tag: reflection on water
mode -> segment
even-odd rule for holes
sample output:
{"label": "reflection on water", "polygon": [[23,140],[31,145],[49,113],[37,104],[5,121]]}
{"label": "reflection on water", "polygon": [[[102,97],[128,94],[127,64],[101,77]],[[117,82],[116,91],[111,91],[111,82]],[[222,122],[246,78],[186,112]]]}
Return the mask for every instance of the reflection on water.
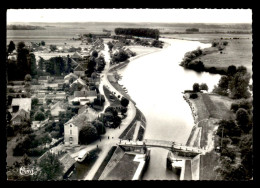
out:
{"label": "reflection on water", "polygon": [[[137,107],[143,112],[147,120],[147,125],[145,135],[145,139],[153,139],[173,141],[185,144],[189,136],[191,129],[194,124],[190,108],[183,98],[183,94],[181,92],[188,89],[192,89],[193,83],[207,83],[210,92],[217,83],[218,83],[220,76],[207,73],[197,73],[191,70],[186,70],[182,67],[178,65],[186,52],[194,50],[198,47],[205,48],[210,46],[210,44],[203,44],[199,42],[169,39],[162,39],[171,44],[168,48],[162,50],[139,58],[131,62],[127,67],[120,71],[123,77],[120,83],[126,87],[133,100],[137,103]],[[146,173],[143,179],[177,179],[174,175],[166,173],[166,164],[167,150],[155,149],[155,147],[152,151],[150,164]]]}

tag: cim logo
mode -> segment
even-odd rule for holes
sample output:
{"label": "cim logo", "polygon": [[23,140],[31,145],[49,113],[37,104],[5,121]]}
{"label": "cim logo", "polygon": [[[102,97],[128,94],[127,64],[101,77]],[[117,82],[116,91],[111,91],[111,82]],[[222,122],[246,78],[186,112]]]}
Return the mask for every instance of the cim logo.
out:
{"label": "cim logo", "polygon": [[20,173],[20,175],[28,176],[36,174],[38,172],[37,168],[33,167],[20,167],[19,171]]}

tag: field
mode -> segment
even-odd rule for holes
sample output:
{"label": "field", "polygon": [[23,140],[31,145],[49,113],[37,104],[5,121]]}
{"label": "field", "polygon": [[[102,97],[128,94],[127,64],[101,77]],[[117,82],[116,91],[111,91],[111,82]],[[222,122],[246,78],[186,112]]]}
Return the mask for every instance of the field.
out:
{"label": "field", "polygon": [[[223,41],[227,41],[228,43],[227,47],[222,51],[222,55],[218,50],[212,49],[214,48],[205,49],[208,54],[204,56],[200,56],[199,59],[203,62],[206,67],[227,67],[230,65],[240,66],[242,65],[246,67],[248,71],[248,72],[252,73],[252,35],[248,34],[169,34],[165,35],[167,34],[161,36],[166,37],[178,39],[187,40],[199,41],[203,43],[210,43],[215,40],[219,41],[223,37]],[[217,51],[212,53],[211,52],[211,51]],[[232,39],[234,38],[240,38],[238,39]]]}

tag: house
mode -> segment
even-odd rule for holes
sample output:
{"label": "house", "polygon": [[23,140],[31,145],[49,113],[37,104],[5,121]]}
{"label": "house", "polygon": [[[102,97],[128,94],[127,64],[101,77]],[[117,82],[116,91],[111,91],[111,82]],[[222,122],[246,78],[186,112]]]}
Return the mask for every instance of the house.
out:
{"label": "house", "polygon": [[46,126],[49,122],[49,118],[46,119],[42,121],[32,121],[31,128],[34,130],[36,130],[40,128],[41,127],[42,127]]}
{"label": "house", "polygon": [[73,73],[70,73],[64,77],[64,81],[65,83],[69,83],[70,79],[74,80],[73,81],[73,82],[78,79],[78,76],[77,75]]}
{"label": "house", "polygon": [[12,112],[15,113],[19,111],[20,109],[24,109],[25,111],[30,112],[31,108],[31,98],[14,98],[13,97],[11,106],[12,108]]}
{"label": "house", "polygon": [[76,52],[70,57],[77,62],[79,60],[80,60],[84,58],[77,52]]}
{"label": "house", "polygon": [[78,84],[82,86],[86,86],[86,83],[83,79],[79,78],[73,82],[70,86],[71,87],[73,87],[73,85]]}
{"label": "house", "polygon": [[51,80],[50,76],[41,76],[38,78],[38,82],[41,84],[47,83],[50,79]]}
{"label": "house", "polygon": [[93,121],[98,117],[98,113],[95,111],[89,108],[82,113],[75,116],[74,117],[64,124],[64,142],[65,146],[78,146],[79,142],[79,133],[83,126],[85,126],[89,124]]}
{"label": "house", "polygon": [[51,99],[51,100],[55,100],[59,101],[67,99],[66,98],[66,93],[61,91],[61,92],[50,93],[45,96],[45,101],[44,102],[45,104],[46,100]]}
{"label": "house", "polygon": [[11,121],[11,125],[19,124],[25,121],[26,121],[30,120],[30,116],[29,112],[25,111],[24,109],[20,109],[19,111],[14,114],[13,115]]}
{"label": "house", "polygon": [[74,96],[73,94],[74,98],[70,101],[70,103],[75,102],[80,102],[80,105],[85,105],[86,103],[90,103],[94,102],[94,99],[97,98],[97,92],[95,90],[91,90],[87,91],[83,90],[84,91],[74,91]]}
{"label": "house", "polygon": [[50,109],[51,115],[55,117],[58,117],[60,112],[65,112],[67,108],[66,104],[61,101],[58,101],[58,102],[51,106]]}
{"label": "house", "polygon": [[100,78],[98,77],[94,78],[95,79],[91,78],[88,78],[88,80],[89,84],[97,86],[99,86],[100,82]]}
{"label": "house", "polygon": [[77,65],[73,71],[74,74],[78,76],[85,76],[85,72],[87,69],[87,63],[81,63]]}

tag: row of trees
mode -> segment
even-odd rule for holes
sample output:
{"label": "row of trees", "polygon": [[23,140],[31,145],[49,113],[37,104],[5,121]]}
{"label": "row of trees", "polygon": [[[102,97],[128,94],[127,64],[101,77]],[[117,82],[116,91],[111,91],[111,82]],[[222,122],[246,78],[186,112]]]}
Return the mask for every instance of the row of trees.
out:
{"label": "row of trees", "polygon": [[115,28],[115,34],[118,35],[126,35],[142,37],[153,38],[157,40],[158,40],[159,36],[159,30],[157,29],[141,28]]}
{"label": "row of trees", "polygon": [[[23,80],[25,76],[25,75],[29,74],[33,76],[37,74],[36,67],[36,59],[34,54],[32,52],[31,54],[28,48],[27,49],[24,42],[19,42],[17,46],[17,56],[16,60],[9,59],[7,58],[7,70],[8,80]],[[11,40],[9,46],[8,44],[7,52],[7,56],[15,49],[15,46],[13,42]]]}
{"label": "row of trees", "polygon": [[219,174],[222,179],[227,180],[249,180],[252,178],[253,168],[252,135],[252,115],[250,115],[252,112],[252,104],[250,104],[250,101],[242,101],[238,106],[246,108],[242,108],[234,109],[234,105],[230,108],[236,113],[236,117],[235,121],[233,120],[222,120],[219,122],[219,126],[217,131],[217,135],[222,138],[219,140],[219,144],[221,147],[219,160],[221,164],[214,169]]}

